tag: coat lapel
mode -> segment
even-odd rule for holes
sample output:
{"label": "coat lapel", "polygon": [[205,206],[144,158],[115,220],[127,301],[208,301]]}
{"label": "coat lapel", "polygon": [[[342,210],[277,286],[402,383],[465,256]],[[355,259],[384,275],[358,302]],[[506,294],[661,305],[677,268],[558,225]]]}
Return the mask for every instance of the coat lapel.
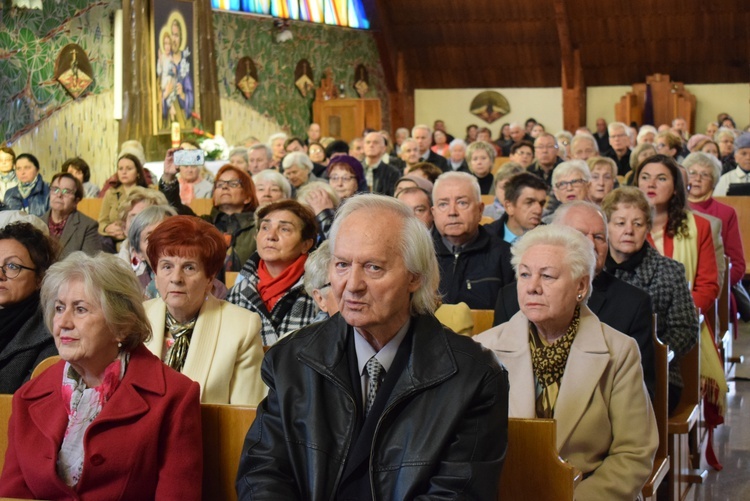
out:
{"label": "coat lapel", "polygon": [[192,336],[188,353],[182,373],[200,384],[202,394],[206,385],[211,365],[216,351],[221,323],[221,304],[219,300],[209,295],[200,311]]}
{"label": "coat lapel", "polygon": [[79,213],[76,211],[69,215],[69,216],[59,240],[60,245],[63,249],[68,243],[72,237],[75,233],[80,222]]}
{"label": "coat lapel", "polygon": [[554,412],[557,423],[557,448],[561,450],[586,409],[593,393],[609,363],[609,351],[601,331],[601,324],[585,305],[581,310],[581,317],[579,329],[571,348],[567,362]]}

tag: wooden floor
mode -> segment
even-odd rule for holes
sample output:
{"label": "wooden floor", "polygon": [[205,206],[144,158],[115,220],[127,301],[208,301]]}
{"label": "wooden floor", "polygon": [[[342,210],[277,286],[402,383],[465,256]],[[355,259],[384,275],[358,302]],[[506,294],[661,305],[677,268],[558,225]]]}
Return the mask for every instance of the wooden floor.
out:
{"label": "wooden floor", "polygon": [[708,467],[709,474],[704,484],[695,486],[688,497],[688,501],[729,501],[750,500],[750,324],[741,324],[740,334],[734,345],[735,354],[745,355],[745,361],[742,367],[736,368],[730,376],[738,376],[730,379],[725,424],[717,428],[714,444],[717,455],[724,468],[718,472]]}

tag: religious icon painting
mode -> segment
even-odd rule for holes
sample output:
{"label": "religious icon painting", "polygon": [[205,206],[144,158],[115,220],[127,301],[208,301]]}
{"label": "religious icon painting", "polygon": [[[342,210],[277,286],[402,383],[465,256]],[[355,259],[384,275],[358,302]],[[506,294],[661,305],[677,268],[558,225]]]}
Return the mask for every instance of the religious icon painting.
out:
{"label": "religious icon painting", "polygon": [[92,68],[86,52],[77,44],[68,44],[62,48],[56,59],[54,73],[54,77],[68,93],[75,99],[79,97],[94,81]]}
{"label": "religious icon painting", "polygon": [[470,112],[479,118],[490,124],[501,118],[509,113],[511,109],[508,100],[501,94],[495,91],[483,91],[474,98],[470,105]]}
{"label": "religious icon painting", "polygon": [[360,98],[364,98],[367,93],[369,89],[369,77],[368,72],[364,64],[359,64],[355,70],[354,87]]}
{"label": "religious icon painting", "polygon": [[296,66],[294,75],[295,79],[295,84],[302,96],[307,98],[308,92],[314,89],[314,84],[312,68],[308,60],[306,59],[301,59]]}
{"label": "religious icon painting", "polygon": [[250,57],[246,56],[239,59],[235,72],[235,84],[237,88],[246,99],[250,99],[259,84],[258,79],[258,74],[256,66]]}

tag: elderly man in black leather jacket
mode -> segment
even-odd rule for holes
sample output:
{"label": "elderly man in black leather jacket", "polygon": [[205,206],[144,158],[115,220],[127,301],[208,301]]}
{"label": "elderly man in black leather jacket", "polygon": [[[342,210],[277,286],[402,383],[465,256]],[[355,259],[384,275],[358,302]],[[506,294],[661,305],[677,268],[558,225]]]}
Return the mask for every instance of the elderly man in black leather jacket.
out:
{"label": "elderly man in black leather jacket", "polygon": [[437,303],[438,270],[429,234],[408,207],[389,197],[359,194],[341,208],[330,233],[332,253],[329,278],[341,312],[325,322],[311,325],[281,340],[266,353],[261,375],[270,389],[245,440],[237,481],[238,499],[354,499],[393,500],[427,498],[497,499],[497,487],[507,445],[508,375],[489,351],[441,326],[432,314]]}

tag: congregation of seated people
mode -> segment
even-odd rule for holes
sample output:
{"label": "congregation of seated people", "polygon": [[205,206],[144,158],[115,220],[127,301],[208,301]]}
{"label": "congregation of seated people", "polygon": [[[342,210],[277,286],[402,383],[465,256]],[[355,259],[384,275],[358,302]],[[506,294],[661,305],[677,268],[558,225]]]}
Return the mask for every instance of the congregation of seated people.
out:
{"label": "congregation of seated people", "polygon": [[[416,265],[404,256],[404,272],[437,299],[432,308],[413,309],[396,338],[417,342],[425,314],[436,314],[448,329],[470,335],[472,310],[492,310],[495,326],[473,338],[505,366],[510,387],[505,417],[557,419],[559,454],[584,474],[575,491],[578,499],[635,499],[649,476],[658,442],[653,404],[656,385],[652,317],[659,337],[674,354],[668,373],[670,413],[677,407],[684,387],[679,363],[712,327],[700,321],[721,294],[726,254],[734,265],[727,276],[734,291],[742,287],[745,261],[736,211],[713,197],[750,192],[750,132],[736,130],[730,117],[721,116],[702,133],[689,136],[684,118],[659,127],[596,120],[596,128],[551,133],[534,120],[503,124],[495,141],[490,130],[472,125],[458,139],[449,133],[443,120],[388,132],[368,129],[349,142],[323,136],[317,123],[296,137],[282,132],[229,149],[215,170],[205,165],[177,165],[175,152],[201,148],[191,140],[165,151],[159,177],[148,169],[143,146],[135,140],[122,143],[112,170],[94,171],[83,157],[61,158],[61,170],[45,178],[35,154],[0,147],[0,393],[15,394],[0,495],[57,499],[74,492],[105,497],[115,488],[134,495],[197,499],[175,472],[200,466],[200,403],[258,406],[270,416],[296,394],[281,394],[285,367],[273,366],[264,353],[279,346],[273,361],[285,360],[301,336],[313,339],[331,325],[365,333],[351,290],[371,287],[391,270],[393,256],[367,255],[388,219],[420,222],[410,227],[430,249]],[[274,476],[256,478],[250,461],[298,461],[264,436],[244,447],[237,491],[248,493]],[[122,449],[107,476],[96,476],[94,458],[84,454],[104,444]],[[128,462],[152,447],[167,447],[130,476]],[[61,360],[36,379],[31,372],[44,359],[56,354]],[[345,216],[362,224],[349,240],[330,240],[349,227]],[[50,423],[36,426],[37,401],[44,402]],[[116,412],[139,416],[146,401],[153,417],[124,420]],[[299,364],[315,364],[297,344]],[[406,243],[392,249],[396,255],[413,253]],[[363,392],[373,378],[360,367]],[[414,301],[411,281],[399,292]],[[738,303],[731,298],[732,322],[737,322]],[[351,274],[345,287],[335,285],[343,273]],[[94,198],[98,214],[84,210]],[[720,394],[707,403],[721,409]],[[721,389],[723,375],[709,374]],[[493,469],[503,464],[494,450]],[[373,219],[360,217],[371,206]],[[491,489],[478,497],[495,498]],[[298,485],[299,497],[311,493]],[[111,418],[107,429],[96,424]]]}

